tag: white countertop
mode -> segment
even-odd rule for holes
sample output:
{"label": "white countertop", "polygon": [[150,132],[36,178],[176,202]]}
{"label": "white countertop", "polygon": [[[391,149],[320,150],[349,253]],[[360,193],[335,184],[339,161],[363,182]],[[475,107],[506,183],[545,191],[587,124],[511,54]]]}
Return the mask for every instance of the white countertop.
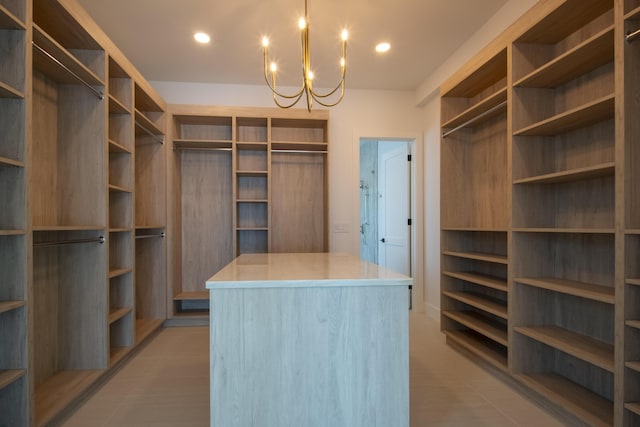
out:
{"label": "white countertop", "polygon": [[320,287],[371,286],[409,286],[412,282],[412,278],[388,270],[350,255],[335,253],[299,253],[291,254],[271,253],[269,254],[245,254],[235,259],[207,281],[205,286],[209,289],[240,288]]}

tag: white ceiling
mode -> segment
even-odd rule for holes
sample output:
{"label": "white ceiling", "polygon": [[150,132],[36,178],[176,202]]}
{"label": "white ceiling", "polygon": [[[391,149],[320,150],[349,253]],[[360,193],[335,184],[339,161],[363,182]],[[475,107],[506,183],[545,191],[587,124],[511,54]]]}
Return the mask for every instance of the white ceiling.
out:
{"label": "white ceiling", "polygon": [[[271,38],[270,52],[279,64],[278,84],[298,86],[300,71],[300,42],[297,23],[304,10],[304,0],[77,0],[81,4],[147,79],[153,81],[203,82],[226,84],[264,84],[261,40],[263,34]],[[318,88],[333,86],[338,77],[340,50],[340,31],[345,26],[349,31],[347,78],[347,87],[361,89],[414,90],[454,51],[504,5],[508,0],[308,0],[312,63]],[[191,36],[197,30],[209,32],[213,41],[208,45],[197,45]],[[390,41],[393,49],[384,56],[376,55],[373,45],[382,40]]]}

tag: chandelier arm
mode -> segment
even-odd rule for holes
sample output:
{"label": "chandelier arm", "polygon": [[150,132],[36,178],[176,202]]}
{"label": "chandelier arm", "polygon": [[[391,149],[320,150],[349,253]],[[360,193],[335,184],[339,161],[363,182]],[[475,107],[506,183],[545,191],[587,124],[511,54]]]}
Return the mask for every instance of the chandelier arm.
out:
{"label": "chandelier arm", "polygon": [[266,47],[264,50],[264,75],[265,81],[272,92],[273,92],[274,96],[276,95],[279,97],[287,99],[292,99],[296,98],[299,100],[304,91],[304,83],[301,87],[299,91],[294,94],[290,95],[281,93],[277,91],[276,87],[270,81],[268,77],[270,73],[275,83],[274,73],[268,71],[268,53]]}
{"label": "chandelier arm", "polygon": [[297,98],[287,105],[280,103],[276,96],[280,96],[275,92],[273,92],[273,98],[274,102],[279,108],[286,109],[293,107],[300,99],[304,93],[304,90],[298,94]]}
{"label": "chandelier arm", "polygon": [[344,90],[345,79],[343,78],[334,89],[327,93],[323,94],[318,93],[314,91],[311,92],[316,100],[318,99],[316,98],[325,98],[329,97],[334,94],[339,90],[337,89],[342,89],[342,93]]}
{"label": "chandelier arm", "polygon": [[312,92],[312,96],[315,101],[319,104],[325,107],[333,107],[339,104],[342,100],[344,96],[344,89],[341,93],[339,98],[333,103],[326,103],[321,100],[322,98],[320,99],[314,94]]}

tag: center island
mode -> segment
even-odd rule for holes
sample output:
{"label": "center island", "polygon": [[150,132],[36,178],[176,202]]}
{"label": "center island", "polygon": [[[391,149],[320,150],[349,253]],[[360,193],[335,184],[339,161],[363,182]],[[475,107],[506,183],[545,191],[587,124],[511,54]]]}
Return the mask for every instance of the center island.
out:
{"label": "center island", "polygon": [[206,285],[210,292],[210,321],[211,427],[409,427],[409,362],[408,339],[409,291],[412,279],[349,255],[330,253],[303,254],[245,254],[237,258],[208,280]]}

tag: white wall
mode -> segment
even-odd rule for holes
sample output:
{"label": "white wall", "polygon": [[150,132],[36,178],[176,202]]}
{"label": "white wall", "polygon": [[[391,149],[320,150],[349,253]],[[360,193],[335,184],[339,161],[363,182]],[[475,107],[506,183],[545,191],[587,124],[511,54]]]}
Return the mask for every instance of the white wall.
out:
{"label": "white wall", "polygon": [[[438,316],[440,304],[439,288],[440,284],[440,210],[439,206],[440,192],[440,147],[439,128],[440,116],[438,90],[440,84],[534,4],[537,0],[510,0],[492,18],[458,49],[413,92],[347,90],[343,102],[331,110],[329,135],[331,146],[329,158],[330,192],[330,250],[359,255],[359,138],[383,139],[388,138],[416,140],[417,176],[413,186],[419,190],[414,217],[424,219],[416,224],[420,240],[414,252],[417,257],[414,293],[414,308],[420,311],[425,310],[431,316]],[[274,107],[269,90],[264,86],[230,85],[166,82],[151,82],[162,97],[170,104],[201,104],[206,105]],[[336,226],[347,232],[334,233]]]}

